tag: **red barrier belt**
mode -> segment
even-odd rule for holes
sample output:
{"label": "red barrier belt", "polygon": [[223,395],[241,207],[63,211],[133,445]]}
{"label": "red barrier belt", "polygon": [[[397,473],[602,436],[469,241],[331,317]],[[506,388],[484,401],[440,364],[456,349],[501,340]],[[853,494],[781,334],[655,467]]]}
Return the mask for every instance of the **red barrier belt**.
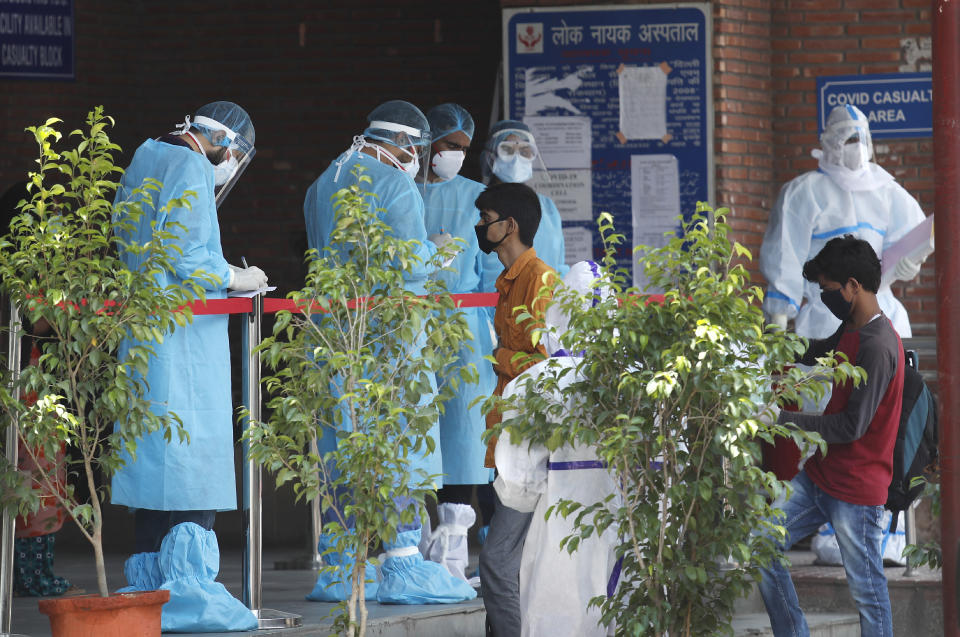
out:
{"label": "red barrier belt", "polygon": [[[252,299],[244,297],[216,299],[209,299],[205,302],[196,301],[191,304],[194,315],[237,314],[252,312]],[[473,307],[495,307],[499,296],[498,293],[467,293],[467,294],[451,294],[458,307],[468,308]],[[290,311],[298,311],[295,302],[291,299],[271,298],[264,298],[264,314],[270,314],[285,310]],[[663,295],[650,295],[645,298],[645,303],[658,302],[663,302]]]}

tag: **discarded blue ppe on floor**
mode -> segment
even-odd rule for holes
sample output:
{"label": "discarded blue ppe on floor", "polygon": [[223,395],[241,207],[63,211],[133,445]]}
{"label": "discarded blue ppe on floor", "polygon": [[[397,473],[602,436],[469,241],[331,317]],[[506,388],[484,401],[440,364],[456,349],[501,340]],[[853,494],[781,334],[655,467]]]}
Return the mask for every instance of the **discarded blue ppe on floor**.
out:
{"label": "discarded blue ppe on floor", "polygon": [[215,581],[219,568],[219,550],[215,533],[204,529],[195,523],[186,522],[173,527],[162,542],[159,558],[160,569],[164,579],[160,588],[170,590],[170,600],[162,607],[161,624],[162,632],[219,632],[257,630],[258,618],[239,600],[233,597],[221,583]]}
{"label": "discarded blue ppe on floor", "polygon": [[477,593],[465,580],[455,577],[441,564],[425,560],[417,548],[421,537],[421,528],[400,531],[392,542],[384,542],[386,557],[381,568],[382,577],[377,595],[378,601],[382,604],[434,604],[455,603],[476,598]]}
{"label": "discarded blue ppe on floor", "polygon": [[124,562],[124,573],[128,586],[118,589],[115,593],[124,593],[142,591],[150,591],[159,589],[163,582],[163,578],[159,564],[159,552],[141,552],[131,556]]}
{"label": "discarded blue ppe on floor", "polygon": [[[313,590],[305,598],[310,601],[329,602],[339,602],[349,599],[351,594],[351,584],[355,561],[354,554],[332,550],[336,544],[335,536],[325,533],[320,535],[318,543],[318,551],[324,563],[330,567],[336,567],[336,570],[321,569]],[[372,564],[368,562],[365,568],[365,596],[368,601],[376,598],[378,589],[376,570]]]}

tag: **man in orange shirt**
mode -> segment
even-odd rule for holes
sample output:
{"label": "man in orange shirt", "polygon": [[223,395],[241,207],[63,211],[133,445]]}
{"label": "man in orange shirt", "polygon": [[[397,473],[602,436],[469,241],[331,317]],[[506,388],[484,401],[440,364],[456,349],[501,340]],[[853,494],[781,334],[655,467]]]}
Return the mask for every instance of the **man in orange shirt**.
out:
{"label": "man in orange shirt", "polygon": [[[540,221],[541,211],[538,197],[532,189],[521,183],[500,183],[487,188],[476,200],[476,206],[481,212],[480,222],[475,227],[480,249],[486,253],[494,251],[505,268],[495,283],[499,296],[493,324],[500,344],[494,351],[497,384],[494,395],[501,396],[505,386],[525,369],[547,356],[543,345],[533,346],[532,331],[544,327],[543,315],[552,295],[539,293],[544,286],[553,286],[555,272],[538,258],[532,246]],[[487,617],[488,634],[498,637],[518,637],[520,633],[519,573],[523,544],[532,516],[531,512],[521,512],[505,506],[496,498],[489,533],[480,554],[480,574]],[[488,442],[485,465],[494,468],[495,437]],[[487,414],[486,423],[488,429],[501,421],[499,410]],[[516,320],[522,306],[534,317],[521,323]]]}

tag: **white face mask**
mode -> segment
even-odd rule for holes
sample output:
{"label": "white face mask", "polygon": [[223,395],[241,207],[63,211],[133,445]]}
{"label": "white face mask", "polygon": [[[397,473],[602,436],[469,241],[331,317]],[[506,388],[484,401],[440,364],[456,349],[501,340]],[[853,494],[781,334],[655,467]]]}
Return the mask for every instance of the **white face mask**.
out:
{"label": "white face mask", "polygon": [[509,183],[522,183],[527,181],[533,176],[533,160],[522,157],[520,154],[515,154],[512,160],[504,160],[499,157],[495,159],[492,171],[502,182]]}
{"label": "white face mask", "polygon": [[231,154],[229,158],[214,166],[215,185],[220,186],[226,183],[232,176],[238,167],[238,162],[235,156]]}
{"label": "white face mask", "polygon": [[864,143],[857,143],[845,144],[842,150],[842,162],[845,167],[852,171],[857,171],[865,167],[869,161],[868,150]]}
{"label": "white face mask", "polygon": [[411,160],[407,162],[400,162],[400,168],[412,178],[416,178],[420,170],[419,156],[414,153]]}
{"label": "white face mask", "polygon": [[434,173],[443,181],[448,181],[454,178],[459,172],[465,160],[465,151],[439,151],[435,153],[431,162],[431,167]]}

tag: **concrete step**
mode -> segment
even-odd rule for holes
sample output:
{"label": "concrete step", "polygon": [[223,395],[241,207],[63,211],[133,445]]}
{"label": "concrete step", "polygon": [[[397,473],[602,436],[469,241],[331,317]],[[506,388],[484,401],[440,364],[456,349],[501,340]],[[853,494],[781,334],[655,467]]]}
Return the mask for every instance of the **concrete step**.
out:
{"label": "concrete step", "polygon": [[[911,578],[904,575],[905,567],[894,566],[885,568],[892,610],[894,635],[929,636],[942,634],[943,610],[940,572],[925,568],[917,569]],[[815,555],[808,551],[792,551],[787,555],[791,561],[791,575],[803,609],[813,630],[813,617],[819,615],[827,617],[841,616],[854,618],[854,625],[858,627],[858,612],[848,589],[845,572],[842,566],[824,566],[815,564]],[[769,632],[769,626],[761,596],[755,586],[750,595],[738,601],[736,607],[736,620],[760,616]],[[763,635],[771,633],[747,633],[743,635]],[[826,631],[825,636],[834,634]]]}
{"label": "concrete step", "polygon": [[[860,633],[858,616],[848,614],[812,613],[807,613],[806,616],[811,637],[859,637]],[[770,625],[769,619],[766,612],[751,614],[738,614],[734,619],[732,625],[735,637],[774,637]]]}

